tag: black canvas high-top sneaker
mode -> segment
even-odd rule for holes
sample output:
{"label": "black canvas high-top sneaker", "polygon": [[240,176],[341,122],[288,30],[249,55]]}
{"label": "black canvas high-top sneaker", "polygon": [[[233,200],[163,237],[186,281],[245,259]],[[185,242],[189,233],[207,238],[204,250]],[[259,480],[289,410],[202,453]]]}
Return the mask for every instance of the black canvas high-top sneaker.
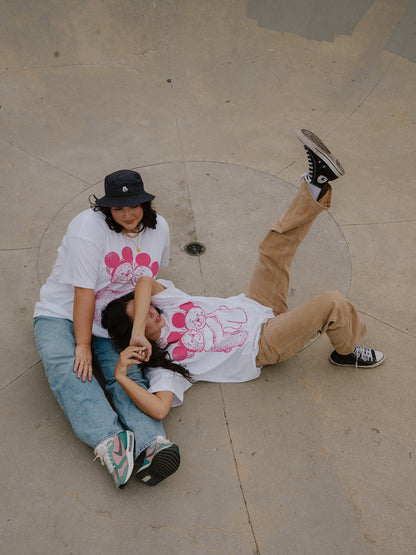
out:
{"label": "black canvas high-top sneaker", "polygon": [[316,186],[321,187],[329,181],[332,181],[345,174],[344,168],[319,137],[309,130],[303,129],[298,132],[298,137],[303,144],[308,158],[308,173],[307,177],[310,183]]}

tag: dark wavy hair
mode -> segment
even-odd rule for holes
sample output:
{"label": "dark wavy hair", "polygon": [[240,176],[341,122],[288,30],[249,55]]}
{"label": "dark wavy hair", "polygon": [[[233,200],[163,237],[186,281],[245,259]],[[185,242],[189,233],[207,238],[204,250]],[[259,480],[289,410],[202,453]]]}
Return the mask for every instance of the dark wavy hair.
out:
{"label": "dark wavy hair", "polygon": [[[103,327],[108,330],[112,342],[116,350],[120,352],[129,346],[132,331],[133,323],[127,314],[126,309],[128,302],[134,299],[134,291],[129,293],[112,301],[106,306],[102,312],[102,318],[101,322]],[[181,375],[193,384],[194,380],[186,368],[172,359],[167,349],[161,349],[154,341],[150,341],[152,348],[152,354],[149,361],[141,363],[143,371],[148,368],[161,367],[171,370]],[[155,307],[158,312],[163,312],[157,307]]]}
{"label": "dark wavy hair", "polygon": [[[152,206],[152,201],[148,201],[141,204],[143,211],[143,216],[138,229],[139,232],[143,231],[147,228],[155,229],[157,224],[157,212]],[[118,233],[123,232],[123,227],[114,220],[111,213],[111,207],[101,207],[96,204],[97,199],[96,195],[92,195],[89,197],[90,207],[95,211],[99,211],[104,214],[106,223],[110,229]]]}

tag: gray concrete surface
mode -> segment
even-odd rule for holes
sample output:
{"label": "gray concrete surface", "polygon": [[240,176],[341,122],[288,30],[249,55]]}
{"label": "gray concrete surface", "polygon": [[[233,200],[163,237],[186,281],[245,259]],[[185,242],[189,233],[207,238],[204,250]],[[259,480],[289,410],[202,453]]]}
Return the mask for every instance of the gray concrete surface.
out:
{"label": "gray concrete surface", "polygon": [[[227,0],[149,0],[0,1],[1,235],[1,381],[2,453],[1,553],[10,554],[336,554],[413,554],[416,550],[416,408],[415,398],[416,306],[414,290],[416,237],[414,171],[416,129],[415,2],[409,0],[339,1]],[[368,372],[334,368],[327,360],[330,347],[326,337],[316,341],[287,363],[265,369],[257,381],[246,384],[197,384],[187,393],[184,405],[172,411],[165,423],[170,438],[181,445],[183,461],[177,473],[153,489],[132,479],[123,491],[116,490],[104,469],[93,461],[92,450],[76,439],[49,389],[32,335],[32,311],[69,219],[86,206],[89,193],[101,192],[104,175],[119,168],[139,168],[149,189],[157,194],[157,208],[169,221],[172,233],[172,261],[163,274],[190,291],[224,296],[246,289],[257,243],[269,224],[282,213],[306,162],[295,132],[300,126],[315,130],[337,152],[348,173],[336,183],[332,211],[319,219],[295,262],[290,300],[292,306],[325,289],[338,288],[358,306],[369,327],[366,343],[386,351],[386,364]],[[187,257],[182,246],[196,238],[208,247],[202,258]]]}

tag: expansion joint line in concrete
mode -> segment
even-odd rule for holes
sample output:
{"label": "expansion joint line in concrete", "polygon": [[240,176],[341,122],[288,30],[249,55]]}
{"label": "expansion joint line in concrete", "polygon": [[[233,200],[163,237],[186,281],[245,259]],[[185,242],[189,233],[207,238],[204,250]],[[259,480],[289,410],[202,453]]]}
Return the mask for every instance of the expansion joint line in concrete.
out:
{"label": "expansion joint line in concrete", "polygon": [[340,230],[344,227],[369,227],[375,225],[384,225],[393,224],[408,223],[412,223],[416,221],[416,219],[412,218],[408,219],[390,220],[381,221],[367,222],[346,223],[340,224],[339,223]]}
{"label": "expansion joint line in concrete", "polygon": [[1,142],[8,145],[13,148],[26,155],[52,168],[77,180],[86,184],[88,188],[92,186],[92,184],[87,182],[87,181],[79,176],[75,175],[68,171],[55,165],[43,158],[33,153],[28,151],[16,144],[12,142],[5,140],[1,139]]}
{"label": "expansion joint line in concrete", "polygon": [[249,525],[250,526],[255,546],[255,553],[260,555],[260,552],[257,541],[255,533],[254,528],[250,515],[246,498],[239,473],[238,464],[236,457],[233,443],[230,430],[225,403],[223,392],[221,384],[219,384],[220,391],[222,400],[223,410],[227,432],[230,444],[232,454],[237,477],[245,508]]}
{"label": "expansion joint line in concrete", "polygon": [[19,380],[23,377],[39,364],[42,360],[39,360],[33,364],[28,368],[26,369],[17,376],[0,388],[0,392],[4,391],[5,390],[11,385],[15,382]]}
{"label": "expansion joint line in concrete", "polygon": [[384,325],[393,329],[403,334],[412,338],[416,338],[416,335],[408,331],[398,327],[388,322],[360,309],[361,310],[358,310],[359,313],[369,317]]}
{"label": "expansion joint line in concrete", "polygon": [[362,106],[363,106],[378,87],[386,75],[393,63],[396,59],[396,57],[393,57],[379,77],[379,78],[372,88],[370,89],[364,97],[355,107],[355,108],[350,111],[350,113],[345,116],[342,121],[341,121],[329,132],[324,136],[324,139],[328,137],[346,123],[350,119],[354,116],[355,113],[359,111]]}
{"label": "expansion joint line in concrete", "polygon": [[[164,24],[165,44],[167,55],[167,59],[170,87],[172,91],[172,106],[174,118],[180,153],[181,161],[183,165],[189,206],[192,220],[193,236],[194,241],[198,240],[196,229],[196,226],[189,187],[189,181],[186,164],[181,133],[177,112],[175,87],[171,80],[171,76],[173,75],[170,50],[170,49],[168,18],[166,14],[164,17]],[[204,279],[200,257],[198,257],[199,272],[200,272],[202,283],[204,283]],[[204,285],[204,294],[206,293]]]}
{"label": "expansion joint line in concrete", "polygon": [[23,247],[9,248],[0,248],[0,252],[16,252],[28,250],[37,249],[40,247],[36,245],[34,246]]}

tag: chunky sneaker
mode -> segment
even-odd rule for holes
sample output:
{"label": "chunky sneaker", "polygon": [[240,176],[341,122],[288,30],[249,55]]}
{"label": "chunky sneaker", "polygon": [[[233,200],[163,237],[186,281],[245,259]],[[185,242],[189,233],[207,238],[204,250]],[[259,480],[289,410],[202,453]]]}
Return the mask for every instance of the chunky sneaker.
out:
{"label": "chunky sneaker", "polygon": [[136,476],[147,485],[154,486],[175,472],[178,468],[180,464],[180,454],[179,447],[162,436],[158,436],[154,442],[143,452],[139,458],[139,464],[141,464]]}
{"label": "chunky sneaker", "polygon": [[347,355],[342,355],[335,351],[332,352],[329,358],[330,362],[339,366],[350,366],[358,368],[372,368],[384,363],[385,356],[383,352],[367,348],[356,346],[355,350],[351,353]]}
{"label": "chunky sneaker", "polygon": [[303,144],[308,158],[308,178],[309,182],[316,186],[320,187],[329,181],[332,181],[344,175],[345,171],[341,164],[330,151],[319,137],[312,132],[304,129],[298,132],[298,137]]}
{"label": "chunky sneaker", "polygon": [[93,452],[96,456],[94,460],[98,458],[101,460],[101,464],[106,466],[108,471],[112,477],[117,488],[124,486],[130,477],[134,467],[134,455],[133,451],[134,445],[134,434],[130,431],[124,431],[111,438],[100,443]]}

